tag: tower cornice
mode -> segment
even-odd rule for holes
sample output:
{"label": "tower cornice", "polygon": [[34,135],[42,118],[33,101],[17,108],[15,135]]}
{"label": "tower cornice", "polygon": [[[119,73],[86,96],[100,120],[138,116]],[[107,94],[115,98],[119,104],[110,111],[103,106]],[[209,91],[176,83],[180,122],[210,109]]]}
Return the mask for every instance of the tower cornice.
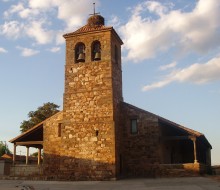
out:
{"label": "tower cornice", "polygon": [[73,32],[67,33],[62,36],[66,39],[67,39],[71,37],[84,35],[98,33],[107,31],[111,31],[119,41],[122,46],[123,42],[117,33],[112,26],[106,26],[102,25],[94,27],[91,27],[87,25],[86,25]]}

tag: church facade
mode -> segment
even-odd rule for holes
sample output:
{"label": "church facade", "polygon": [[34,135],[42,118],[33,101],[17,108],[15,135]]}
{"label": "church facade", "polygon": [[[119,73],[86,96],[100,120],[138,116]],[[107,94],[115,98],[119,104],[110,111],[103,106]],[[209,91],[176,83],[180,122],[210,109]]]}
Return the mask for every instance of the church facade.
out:
{"label": "church facade", "polygon": [[[66,41],[65,87],[63,101],[63,110],[42,122],[26,132],[9,141],[14,144],[14,155],[16,155],[16,146],[26,146],[29,153],[29,147],[35,147],[39,149],[38,162],[38,167],[41,167],[40,172],[30,174],[41,176],[45,179],[64,180],[103,180],[118,179],[122,177],[148,177],[185,175],[186,174],[192,175],[207,172],[211,164],[211,145],[203,134],[179,125],[173,122],[159,116],[136,107],[123,101],[122,86],[121,46],[123,43],[113,27],[105,26],[104,19],[101,15],[94,14],[88,20],[87,24],[74,32],[63,35]],[[21,174],[19,165],[14,163],[12,175],[16,176],[26,175],[25,173]],[[40,162],[41,152],[42,148],[44,153],[42,163]],[[28,165],[28,152],[27,154],[26,164]]]}

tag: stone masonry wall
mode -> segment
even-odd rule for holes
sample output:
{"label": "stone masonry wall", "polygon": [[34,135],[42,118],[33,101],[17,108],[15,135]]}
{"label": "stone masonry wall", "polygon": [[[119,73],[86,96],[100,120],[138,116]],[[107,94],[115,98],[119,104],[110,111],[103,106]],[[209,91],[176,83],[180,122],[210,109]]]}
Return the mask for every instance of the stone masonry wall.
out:
{"label": "stone masonry wall", "polygon": [[34,165],[12,165],[11,167],[10,176],[23,177],[38,177],[40,178],[43,174],[43,168],[42,166]]}
{"label": "stone masonry wall", "polygon": [[158,171],[157,172],[157,177],[188,177],[199,176],[205,174],[209,171],[210,168],[206,165],[198,163],[187,163],[183,164],[161,164]]}
{"label": "stone masonry wall", "polygon": [[[145,111],[128,104],[122,103],[121,119],[123,122],[123,138],[121,143],[123,144],[123,149],[121,153],[122,169],[122,175],[127,176],[133,176],[152,177],[156,176],[157,169],[159,168],[160,157],[159,156],[159,135],[158,118],[154,115]],[[138,133],[136,134],[131,134],[130,129],[131,131],[131,119],[137,119]]]}
{"label": "stone masonry wall", "polygon": [[71,124],[66,124],[63,133],[61,155],[60,178],[71,180],[101,180],[105,179],[114,178],[115,174],[115,161],[114,154],[115,146],[113,141],[114,137],[114,131],[111,129],[114,128],[114,123],[110,122],[101,122],[97,123],[91,122],[93,123],[77,123],[73,125]]}
{"label": "stone masonry wall", "polygon": [[66,66],[66,73],[68,73],[66,77],[66,88],[64,99],[64,114],[65,120],[72,122],[94,122],[107,120],[112,122],[113,118],[112,96],[111,75],[110,70],[111,64],[106,62],[92,62],[90,63],[79,63],[76,68],[75,65],[70,65]]}
{"label": "stone masonry wall", "polygon": [[[120,107],[122,100],[123,102],[122,87],[122,78],[121,59],[121,45],[114,34],[112,34],[111,38],[111,42],[112,62],[112,73],[113,81],[112,79],[113,95],[113,116],[115,124],[115,134],[116,154],[116,177],[120,176],[120,156],[121,146],[120,142],[122,137],[122,129],[120,123],[120,118],[121,112]],[[117,47],[117,52],[118,56],[115,55],[116,51],[115,47]]]}
{"label": "stone masonry wall", "polygon": [[59,172],[60,164],[60,157],[61,141],[61,137],[59,137],[59,123],[62,123],[63,116],[63,112],[61,111],[59,112],[48,119],[46,121],[44,124],[44,132],[43,136],[44,142],[43,147],[44,145],[44,158],[43,162],[44,170],[44,175],[48,177],[48,179],[57,179],[57,176]]}

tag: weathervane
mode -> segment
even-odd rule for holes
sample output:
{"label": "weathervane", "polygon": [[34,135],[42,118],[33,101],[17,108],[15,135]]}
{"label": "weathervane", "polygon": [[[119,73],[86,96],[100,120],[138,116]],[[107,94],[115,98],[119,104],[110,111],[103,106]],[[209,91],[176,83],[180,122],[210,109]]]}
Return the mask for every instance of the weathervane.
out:
{"label": "weathervane", "polygon": [[99,12],[97,13],[96,14],[95,7],[95,3],[93,3],[94,13],[89,15],[95,15],[93,16],[100,14]]}

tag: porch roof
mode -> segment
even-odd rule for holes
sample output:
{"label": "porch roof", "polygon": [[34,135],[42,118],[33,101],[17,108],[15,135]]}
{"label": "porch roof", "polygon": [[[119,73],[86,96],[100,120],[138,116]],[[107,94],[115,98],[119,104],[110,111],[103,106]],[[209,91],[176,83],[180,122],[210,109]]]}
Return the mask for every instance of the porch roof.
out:
{"label": "porch roof", "polygon": [[43,133],[42,135],[43,129],[43,122],[42,122],[38,124],[32,128],[21,134],[14,138],[10,140],[9,141],[9,142],[14,143],[19,142],[23,142],[32,140],[36,141],[38,140],[42,141],[43,140],[42,136],[43,138]]}
{"label": "porch roof", "polygon": [[10,142],[16,144],[14,145],[26,146],[38,148],[43,148],[43,126],[46,121],[57,114],[61,113],[59,112],[57,113],[43,121],[39,123],[30,129],[25,132],[24,132],[16,137],[8,141]]}
{"label": "porch roof", "polygon": [[23,133],[12,139],[8,142],[14,143],[15,145],[26,146],[38,148],[42,148],[43,146],[43,121],[32,128]]}
{"label": "porch roof", "polygon": [[158,118],[158,122],[163,123],[178,130],[186,133],[190,135],[188,136],[194,136],[201,140],[205,145],[211,148],[212,148],[211,144],[209,142],[206,138],[205,135],[199,132],[194,130],[181,125],[167,119],[160,116],[147,111],[132,105],[125,102],[123,102],[121,103],[125,106],[131,107],[129,108],[137,109],[151,115],[156,117]]}
{"label": "porch roof", "polygon": [[208,140],[206,138],[204,134],[194,130],[178,124],[169,120],[166,119],[162,117],[158,116],[159,123],[160,122],[166,124],[167,124],[172,127],[178,129],[179,131],[186,132],[190,135],[188,136],[193,136],[198,138],[200,140],[207,146],[212,149],[212,147]]}

